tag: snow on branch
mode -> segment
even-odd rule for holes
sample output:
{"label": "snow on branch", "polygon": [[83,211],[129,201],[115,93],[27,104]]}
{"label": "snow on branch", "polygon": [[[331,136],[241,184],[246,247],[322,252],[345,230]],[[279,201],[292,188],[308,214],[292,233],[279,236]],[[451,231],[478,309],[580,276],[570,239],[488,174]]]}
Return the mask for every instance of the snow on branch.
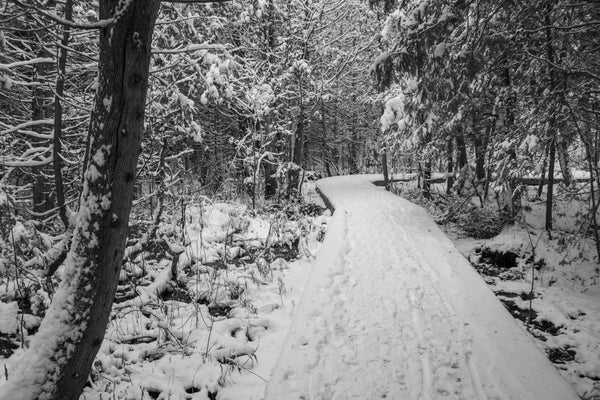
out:
{"label": "snow on branch", "polygon": [[203,3],[219,3],[233,1],[231,0],[162,0],[162,2],[173,3],[182,3],[186,4]]}
{"label": "snow on branch", "polygon": [[9,70],[13,68],[35,64],[42,63],[53,63],[55,60],[52,58],[44,58],[40,57],[38,58],[31,59],[29,60],[19,61],[7,64],[4,64],[0,63],[0,70],[8,71]]}
{"label": "snow on branch", "polygon": [[0,159],[0,166],[13,167],[33,167],[45,165],[52,163],[52,156],[42,157],[43,154],[51,151],[51,147],[32,147],[24,152],[21,156],[8,158],[4,157]]}
{"label": "snow on branch", "polygon": [[186,154],[193,153],[194,151],[194,149],[185,149],[179,153],[171,156],[165,157],[165,160],[171,160],[176,159]]}
{"label": "snow on branch", "polygon": [[0,136],[2,136],[14,132],[20,131],[31,136],[47,139],[53,138],[53,134],[41,134],[36,132],[30,131],[22,131],[22,130],[33,126],[46,125],[53,125],[54,121],[51,119],[44,119],[42,120],[37,120],[25,122],[21,124],[11,127],[5,124],[0,124],[4,127],[8,127],[7,129],[0,131]]}
{"label": "snow on branch", "polygon": [[213,50],[226,51],[226,46],[219,44],[210,44],[204,43],[202,44],[194,44],[179,48],[173,49],[164,49],[166,50],[153,49],[152,52],[154,54],[175,54],[188,52],[202,50]]}
{"label": "snow on branch", "polygon": [[33,8],[39,14],[49,19],[58,24],[77,29],[98,29],[105,28],[115,23],[119,20],[126,8],[128,2],[122,7],[116,10],[114,17],[91,22],[82,23],[80,22],[71,21],[53,13],[45,11],[41,7],[34,5],[28,5],[19,0],[15,0],[16,4],[23,8]]}
{"label": "snow on branch", "polygon": [[0,160],[0,165],[7,167],[36,167],[46,165],[52,163],[52,157],[50,156],[39,160],[21,160],[17,159],[11,160]]}

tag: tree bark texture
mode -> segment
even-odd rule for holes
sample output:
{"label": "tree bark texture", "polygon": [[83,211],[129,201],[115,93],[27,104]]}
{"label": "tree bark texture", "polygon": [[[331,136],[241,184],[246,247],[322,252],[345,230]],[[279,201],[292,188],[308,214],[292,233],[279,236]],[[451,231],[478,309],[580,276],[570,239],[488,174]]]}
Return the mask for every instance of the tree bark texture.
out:
{"label": "tree bark texture", "polygon": [[391,187],[388,168],[387,152],[385,149],[382,153],[381,158],[384,181],[385,187],[387,191],[390,191]]}
{"label": "tree bark texture", "polygon": [[[33,168],[33,181],[32,192],[33,212],[42,214],[52,209],[54,206],[51,194],[52,189],[48,178],[50,175],[50,169],[48,165],[44,165]],[[48,88],[43,85],[38,85],[33,89],[32,112],[32,117],[33,121],[52,118],[52,111],[49,99],[51,95]],[[51,71],[52,66],[48,63],[39,63],[34,66],[34,73],[33,80],[39,80],[47,77]],[[48,146],[48,140],[35,138],[33,141],[35,146]],[[44,49],[37,54],[41,57],[49,57],[48,51]],[[38,133],[42,133],[42,126],[36,126],[32,129]]]}
{"label": "tree bark texture", "polygon": [[[55,116],[54,121],[53,152],[53,165],[56,199],[59,216],[65,227],[65,229],[69,229],[69,224],[66,211],[64,188],[62,170],[62,160],[61,156],[62,148],[62,134],[63,116],[62,99],[64,94],[67,54],[67,49],[70,38],[70,27],[63,25],[62,30],[61,48],[59,50],[58,67],[58,71],[54,101]],[[66,0],[65,7],[64,18],[70,21],[72,18],[73,4],[73,0]]]}
{"label": "tree bark texture", "polygon": [[454,176],[453,165],[454,163],[453,158],[454,148],[453,143],[453,139],[449,138],[447,141],[447,177],[446,194],[450,194],[452,190],[454,183]]}
{"label": "tree bark texture", "polygon": [[546,147],[542,163],[542,167],[540,176],[541,178],[538,185],[537,196],[540,199],[543,192],[543,187],[545,183],[546,176],[546,172],[548,160],[548,153],[549,147]]}
{"label": "tree bark texture", "polygon": [[[293,163],[304,169],[304,155],[305,133],[305,119],[303,110],[301,109],[298,122],[296,129],[292,158]],[[300,183],[300,168],[293,168],[288,171],[288,177],[289,185],[287,189],[287,198],[291,198],[298,190]]]}
{"label": "tree bark texture", "polygon": [[545,223],[545,229],[549,232],[553,229],[553,203],[554,181],[555,159],[555,142],[553,138],[550,142],[549,155],[548,175],[547,190],[546,204]]}
{"label": "tree bark texture", "polygon": [[100,19],[114,18],[114,23],[100,30],[99,84],[88,130],[89,158],[84,175],[79,211],[70,250],[65,262],[60,286],[42,324],[16,369],[9,374],[10,378],[2,388],[0,398],[4,400],[42,400],[47,399],[78,400],[88,378],[92,363],[102,343],[118,280],[127,232],[138,156],[142,137],[152,35],[160,0],[134,0],[130,2],[115,0],[100,0]]}
{"label": "tree bark texture", "polygon": [[466,145],[463,134],[459,131],[456,136],[456,143],[458,155],[457,156],[458,170],[460,170],[467,165],[468,161]]}
{"label": "tree bark texture", "polygon": [[[265,199],[269,199],[274,197],[277,193],[277,179],[275,175],[277,171],[277,165],[275,164],[276,160],[272,157],[268,157],[263,161],[263,165],[265,177],[265,184],[264,191]],[[278,153],[281,147],[279,143],[280,142],[279,133],[277,133],[275,137],[267,149],[275,153]],[[267,137],[271,137],[270,130],[270,121],[267,120],[265,123],[265,132]]]}

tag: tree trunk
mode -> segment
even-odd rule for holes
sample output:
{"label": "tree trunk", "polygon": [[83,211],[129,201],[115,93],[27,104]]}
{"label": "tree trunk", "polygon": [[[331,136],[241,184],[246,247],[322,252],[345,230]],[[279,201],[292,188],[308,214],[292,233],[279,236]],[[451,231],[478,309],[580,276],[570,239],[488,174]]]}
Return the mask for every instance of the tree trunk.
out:
{"label": "tree trunk", "polygon": [[[303,111],[301,109],[298,122],[296,129],[292,159],[293,163],[301,167],[304,167],[304,150],[305,132],[304,125],[305,123]],[[300,168],[292,168],[288,170],[288,176],[289,184],[287,192],[287,197],[289,198],[293,196],[295,191],[297,191],[300,184]]]}
{"label": "tree trunk", "polygon": [[430,159],[428,159],[424,162],[423,177],[423,192],[422,190],[423,195],[426,199],[430,199],[431,197],[431,182],[430,182],[432,174],[432,164]]}
{"label": "tree trunk", "polygon": [[555,158],[555,143],[553,138],[550,142],[549,156],[548,175],[547,195],[546,200],[545,228],[549,233],[553,227],[553,194],[554,180]]}
{"label": "tree trunk", "polygon": [[329,142],[327,136],[327,129],[326,112],[325,101],[321,98],[321,136],[323,149],[324,159],[324,166],[329,177],[331,173],[329,164],[329,160],[326,159],[329,157],[329,148],[330,150]]}
{"label": "tree trunk", "polygon": [[479,182],[484,182],[485,178],[485,158],[487,143],[487,139],[483,138],[476,135],[473,142],[475,151],[475,171],[476,177]]}
{"label": "tree trunk", "polygon": [[332,151],[331,162],[334,167],[335,171],[334,172],[338,175],[340,174],[340,170],[342,166],[341,160],[341,156],[338,143],[339,133],[338,113],[339,111],[338,104],[338,100],[335,96],[333,115],[334,120],[333,123],[333,130]]}
{"label": "tree trunk", "polygon": [[[553,196],[554,178],[556,147],[556,140],[553,135],[550,143],[549,156],[548,179],[546,206],[545,227],[549,234],[549,236],[553,226]],[[551,18],[552,8],[552,4],[548,3],[546,5],[545,23],[546,25],[545,33],[546,37],[546,53],[549,63],[554,63],[554,49],[552,43]],[[550,88],[551,92],[555,90],[556,77],[554,69],[552,65],[548,65],[548,75]],[[556,134],[555,129],[554,130],[556,121],[553,115],[551,116],[548,123],[548,129],[547,133],[550,135]]]}
{"label": "tree trunk", "polygon": [[[278,185],[276,176],[274,176],[277,171],[277,165],[273,163],[277,160],[271,158],[264,161],[265,185],[265,199],[273,198],[277,193]],[[278,154],[281,150],[281,141],[280,134],[278,131],[272,139],[272,143],[267,148],[273,151]],[[265,124],[266,136],[269,137],[270,135],[270,122],[267,120]]]}
{"label": "tree trunk", "polygon": [[450,194],[454,184],[453,167],[453,151],[454,153],[453,144],[453,138],[449,138],[447,141],[447,181],[446,194]]}
{"label": "tree trunk", "polygon": [[382,153],[382,166],[384,179],[385,189],[389,191],[391,187],[390,183],[388,167],[387,153],[388,152],[384,150]]}
{"label": "tree trunk", "polygon": [[274,197],[277,192],[277,179],[273,176],[276,172],[276,166],[268,161],[263,162],[265,178],[265,187],[264,191],[265,195],[265,199],[269,199]]}
{"label": "tree trunk", "polygon": [[[34,180],[32,188],[32,192],[33,212],[41,214],[54,208],[53,200],[51,196],[51,185],[48,179],[51,173],[48,165],[43,165],[32,169],[34,176]],[[48,90],[42,84],[33,88],[32,111],[32,120],[41,120],[52,117],[52,114],[49,99],[51,95]],[[39,63],[34,66],[34,80],[42,80],[47,77],[51,67],[48,63]],[[44,147],[49,146],[48,139],[33,139],[34,146]],[[44,49],[39,53],[39,57],[50,57],[48,51]],[[43,127],[41,125],[32,127],[35,132],[42,133]]]}
{"label": "tree trunk", "polygon": [[[93,360],[102,343],[118,280],[128,226],[138,156],[142,137],[153,27],[160,2],[156,0],[134,0],[128,3],[117,0],[101,0],[99,19],[110,19],[117,13],[121,16],[111,25],[100,30],[99,84],[88,130],[89,154],[80,201],[80,206],[71,247],[65,263],[60,286],[42,324],[16,369],[2,389],[1,398],[30,400],[41,399],[77,400],[86,384]],[[115,10],[119,6],[127,8]]]}
{"label": "tree trunk", "polygon": [[466,145],[462,132],[458,131],[456,137],[456,143],[458,154],[457,158],[458,168],[459,171],[464,167],[467,165],[468,161],[467,154]]}
{"label": "tree trunk", "polygon": [[541,173],[539,185],[538,184],[537,197],[541,198],[542,193],[545,179],[547,166],[548,162],[548,157],[549,147],[547,147],[544,152],[544,154]]}
{"label": "tree trunk", "polygon": [[[63,35],[61,41],[61,48],[59,49],[58,68],[58,72],[56,84],[56,92],[54,100],[54,108],[55,112],[54,125],[53,148],[53,166],[55,186],[56,200],[59,217],[67,230],[69,226],[66,210],[62,169],[62,160],[61,156],[62,146],[62,128],[63,122],[62,99],[64,95],[65,75],[66,71],[67,49],[70,38],[70,27],[63,25]],[[73,0],[66,0],[65,5],[64,18],[69,21],[72,20]]]}

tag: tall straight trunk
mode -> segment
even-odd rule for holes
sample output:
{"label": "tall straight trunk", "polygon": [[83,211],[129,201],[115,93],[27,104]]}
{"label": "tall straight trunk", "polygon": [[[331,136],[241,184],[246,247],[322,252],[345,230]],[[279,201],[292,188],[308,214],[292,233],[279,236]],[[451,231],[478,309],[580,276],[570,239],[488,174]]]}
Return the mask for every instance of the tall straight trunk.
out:
{"label": "tall straight trunk", "polygon": [[454,151],[453,144],[453,139],[451,136],[447,141],[447,151],[446,155],[447,159],[447,181],[446,194],[450,194],[454,184],[453,165],[453,155]]}
{"label": "tall straight trunk", "polygon": [[[305,121],[303,112],[301,109],[298,122],[296,129],[294,145],[293,149],[292,158],[293,163],[301,167],[304,167],[304,152],[305,130]],[[287,192],[287,197],[289,198],[298,190],[300,183],[300,168],[293,168],[288,171],[289,186]]]}
{"label": "tall straight trunk", "polygon": [[[276,170],[275,160],[269,158],[263,161],[263,166],[265,177],[265,186],[264,191],[265,199],[269,199],[274,197],[277,192],[277,180],[275,176]],[[277,146],[278,138],[276,138],[268,145],[267,150],[277,152]],[[267,119],[264,124],[266,137],[270,137],[270,121]]]}
{"label": "tall straight trunk", "polygon": [[277,179],[273,176],[276,172],[276,166],[272,162],[267,161],[263,162],[265,178],[265,198],[268,199],[272,198],[276,195],[277,191]]}
{"label": "tall straight trunk", "polygon": [[547,146],[544,151],[544,154],[540,179],[538,186],[537,195],[538,199],[539,197],[540,199],[543,192],[543,188],[545,183],[546,172],[548,161],[549,146]]}
{"label": "tall straight trunk", "polygon": [[[61,43],[61,48],[59,49],[58,68],[58,72],[56,86],[56,92],[54,100],[54,108],[55,112],[54,125],[53,148],[53,165],[55,188],[55,194],[59,217],[67,229],[69,224],[66,212],[64,189],[62,170],[62,160],[61,156],[62,148],[62,128],[63,122],[62,118],[63,114],[62,103],[62,99],[64,95],[64,91],[67,55],[67,49],[70,38],[70,27],[62,26],[63,32]],[[69,21],[72,19],[73,4],[73,0],[66,0],[64,14],[64,18]]]}
{"label": "tall straight trunk", "polygon": [[[34,180],[32,188],[32,198],[33,206],[32,208],[35,213],[44,213],[50,210],[54,207],[53,200],[51,196],[51,184],[48,179],[51,173],[48,165],[33,167]],[[50,91],[41,84],[33,89],[32,110],[32,120],[42,120],[47,118],[51,118],[52,114],[49,100],[50,96]],[[39,63],[34,66],[34,80],[43,80],[49,74],[51,64],[45,63]],[[45,147],[49,145],[48,139],[33,139],[36,146]],[[39,52],[39,57],[50,57],[46,49]],[[42,125],[32,127],[35,132],[42,133]]]}
{"label": "tall straight trunk", "polygon": [[487,143],[487,139],[476,135],[473,142],[475,151],[475,175],[479,182],[483,182],[485,179],[485,158]]}
{"label": "tall straight trunk", "polygon": [[359,136],[360,134],[358,128],[356,127],[353,133],[350,143],[349,166],[351,174],[359,174],[361,166],[360,153],[358,144],[359,140]]}
{"label": "tall straight trunk", "polygon": [[294,137],[294,143],[292,155],[292,161],[296,164],[302,167],[304,166],[304,154],[305,132],[305,120],[304,109],[303,88],[301,78],[299,78],[299,108],[300,108],[297,125]]}
{"label": "tall straight trunk", "polygon": [[549,232],[553,229],[553,195],[554,181],[555,159],[555,142],[553,138],[550,142],[549,154],[548,177],[547,193],[546,202],[545,225],[545,229]]}
{"label": "tall straight trunk", "polygon": [[[512,81],[508,50],[505,50],[502,59],[502,80],[507,92],[506,103],[504,109],[504,116],[503,125],[506,135],[510,137],[515,121],[515,107],[516,99],[512,91]],[[510,175],[504,177],[507,184],[507,192],[504,201],[503,207],[508,213],[510,218],[514,218],[521,212],[521,201],[522,197],[519,185],[520,181],[519,177]],[[515,148],[508,148],[506,157],[513,162],[517,163],[517,152]]]}
{"label": "tall straight trunk", "polygon": [[65,262],[61,282],[38,332],[1,391],[0,398],[27,400],[46,399],[77,400],[87,382],[92,363],[102,343],[118,280],[127,232],[138,157],[141,145],[144,119],[152,35],[160,0],[135,0],[128,2],[117,0],[100,0],[99,5],[99,19],[110,19],[117,13],[121,16],[111,25],[100,30],[98,88],[88,130],[89,157],[84,175],[79,210],[69,253]]}
{"label": "tall straight trunk", "polygon": [[462,132],[458,131],[456,135],[456,144],[458,153],[457,158],[458,170],[460,170],[467,165],[468,161],[467,155],[466,144]]}
{"label": "tall straight trunk", "polygon": [[387,152],[385,149],[382,153],[382,166],[384,179],[385,189],[389,191],[391,187],[388,168]]}
{"label": "tall straight trunk", "polygon": [[[556,147],[556,140],[554,136],[550,141],[548,175],[548,182],[546,204],[545,227],[549,234],[553,227],[553,198],[554,178]],[[546,13],[544,18],[546,26],[545,32],[546,40],[546,55],[549,63],[554,63],[554,48],[552,42],[551,19],[552,5],[549,1],[546,5]],[[551,92],[555,89],[556,79],[554,68],[552,65],[548,65],[548,75],[550,88]],[[555,135],[555,125],[556,121],[553,115],[551,116],[548,123],[548,135]]]}
{"label": "tall straight trunk", "polygon": [[424,197],[428,199],[431,198],[431,182],[430,182],[432,174],[432,164],[430,159],[428,159],[424,162],[423,177],[423,193]]}
{"label": "tall straight trunk", "polygon": [[303,141],[303,166],[302,166],[304,170],[308,169],[312,169],[310,162],[310,141],[308,140],[310,133],[310,124],[305,124],[305,131]]}
{"label": "tall straight trunk", "polygon": [[[488,163],[486,170],[485,184],[484,191],[484,198],[487,199],[489,194],[489,190],[490,184],[492,181],[492,167],[491,163]],[[489,144],[488,147],[488,160],[491,160],[492,158],[494,148],[493,145]],[[496,121],[494,121],[490,131],[491,133],[489,138],[493,137],[496,125]],[[492,143],[494,142],[489,142]]]}
{"label": "tall straight trunk", "polygon": [[326,112],[325,103],[323,99],[321,99],[321,138],[322,142],[321,144],[325,161],[323,162],[328,170],[327,161],[328,163],[327,157],[328,159],[329,154],[327,154],[329,149],[329,142],[327,136],[327,131]]}
{"label": "tall straight trunk", "polygon": [[338,175],[341,167],[340,157],[340,153],[338,149],[339,126],[338,119],[338,114],[339,110],[337,96],[334,102],[334,107],[333,116],[334,120],[333,129],[332,152],[332,162],[335,167],[336,172]]}
{"label": "tall straight trunk", "polygon": [[331,165],[330,167],[331,162],[326,160],[325,163],[325,167],[327,176],[330,177],[332,176]]}
{"label": "tall straight trunk", "polygon": [[[349,153],[348,157],[350,173],[353,174],[358,174],[360,166],[358,144],[360,135],[359,128],[359,121],[358,116],[360,112],[355,110],[353,114],[352,127],[352,131],[350,136],[349,149]],[[353,95],[352,100],[352,104],[356,104],[356,95]]]}

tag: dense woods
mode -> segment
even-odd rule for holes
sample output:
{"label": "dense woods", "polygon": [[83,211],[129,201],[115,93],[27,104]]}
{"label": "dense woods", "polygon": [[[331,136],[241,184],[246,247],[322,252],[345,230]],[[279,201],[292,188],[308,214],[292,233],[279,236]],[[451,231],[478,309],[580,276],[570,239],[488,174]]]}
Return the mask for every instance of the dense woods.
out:
{"label": "dense woods", "polygon": [[[382,31],[383,50],[372,67],[381,88],[386,91],[386,107],[381,121],[389,147],[415,151],[414,161],[425,179],[424,190],[428,191],[427,179],[438,164],[438,170],[460,175],[455,188],[462,192],[462,180],[472,180],[470,187],[483,197],[496,193],[506,193],[505,206],[512,215],[518,211],[524,177],[535,177],[539,183],[539,194],[547,184],[547,209],[546,228],[551,231],[554,181],[558,174],[566,187],[574,180],[572,169],[585,170],[589,188],[591,226],[597,238],[596,220],[598,176],[597,171],[598,133],[598,34],[599,10],[595,1],[580,2],[542,1],[517,4],[510,2],[407,2],[388,16]],[[448,175],[448,186],[454,186],[454,176]],[[387,1],[383,6],[391,8]]]}
{"label": "dense woods", "polygon": [[[223,198],[242,197],[254,209],[266,202],[281,204],[297,201],[305,181],[332,175],[385,172],[387,179],[414,177],[426,200],[433,196],[432,182],[446,181],[445,194],[495,203],[503,221],[519,221],[526,186],[536,185],[537,196],[545,205],[545,229],[552,238],[557,189],[569,193],[585,203],[578,235],[592,238],[600,261],[600,240],[597,217],[600,204],[600,5],[597,0],[566,1],[418,0],[258,0],[204,1],[114,0],[0,1],[0,282],[16,282],[16,290],[0,294],[3,301],[24,301],[35,288],[54,293],[43,322],[20,366],[0,390],[2,399],[78,399],[104,335],[124,256],[130,256],[158,237],[157,229],[165,214],[184,215],[189,201],[205,196]],[[126,245],[128,233],[149,226],[137,243]],[[27,246],[14,238],[17,227],[32,239]]]}

